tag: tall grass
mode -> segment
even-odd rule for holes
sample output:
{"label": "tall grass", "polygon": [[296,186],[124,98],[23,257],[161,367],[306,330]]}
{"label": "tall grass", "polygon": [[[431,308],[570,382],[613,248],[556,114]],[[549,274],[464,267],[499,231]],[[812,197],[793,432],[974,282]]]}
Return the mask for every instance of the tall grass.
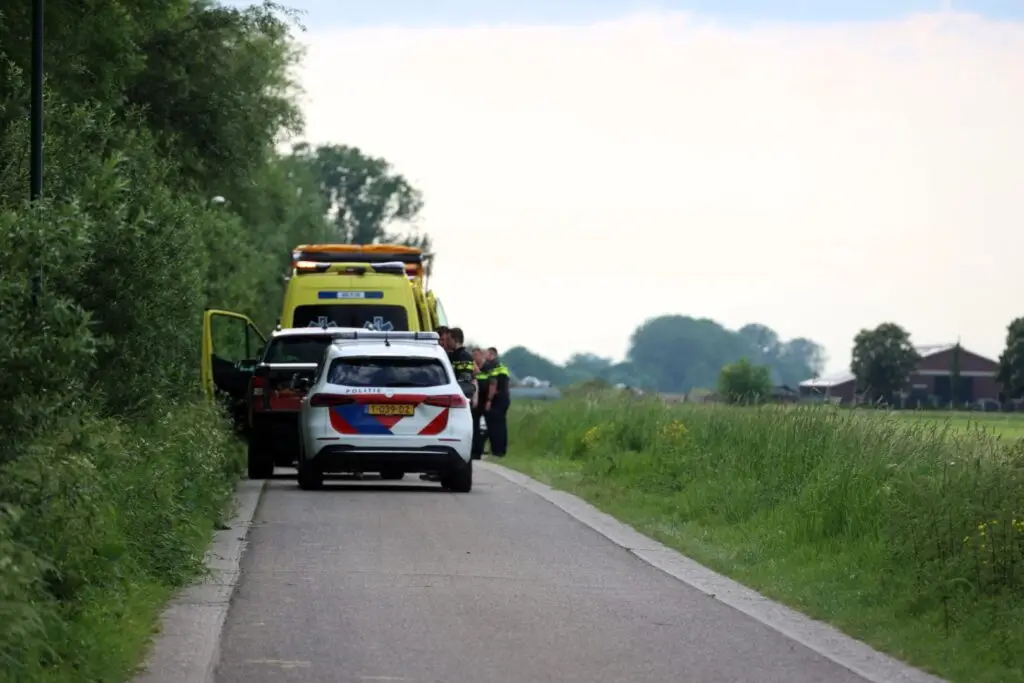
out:
{"label": "tall grass", "polygon": [[1024,681],[1024,441],[1005,439],[979,427],[964,429],[876,414],[867,416],[831,408],[739,408],[665,404],[659,401],[595,394],[549,404],[516,406],[511,417],[514,454],[509,463],[572,490],[699,559],[813,615],[830,620],[886,650],[961,681]]}

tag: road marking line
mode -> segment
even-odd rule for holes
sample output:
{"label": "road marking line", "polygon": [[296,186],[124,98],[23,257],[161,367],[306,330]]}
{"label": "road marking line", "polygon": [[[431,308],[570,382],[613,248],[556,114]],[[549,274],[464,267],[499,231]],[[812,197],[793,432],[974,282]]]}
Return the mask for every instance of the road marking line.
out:
{"label": "road marking line", "polygon": [[277,666],[283,669],[310,668],[311,666],[311,662],[302,660],[286,660],[264,659],[259,659],[255,660],[246,660],[246,664],[257,664]]}

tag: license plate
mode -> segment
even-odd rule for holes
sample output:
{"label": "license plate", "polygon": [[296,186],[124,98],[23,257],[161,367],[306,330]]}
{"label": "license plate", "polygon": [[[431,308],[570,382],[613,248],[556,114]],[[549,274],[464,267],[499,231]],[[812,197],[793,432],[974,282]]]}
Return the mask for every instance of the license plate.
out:
{"label": "license plate", "polygon": [[378,405],[368,405],[368,414],[372,415],[387,416],[412,416],[415,412],[415,406],[407,404],[378,404]]}

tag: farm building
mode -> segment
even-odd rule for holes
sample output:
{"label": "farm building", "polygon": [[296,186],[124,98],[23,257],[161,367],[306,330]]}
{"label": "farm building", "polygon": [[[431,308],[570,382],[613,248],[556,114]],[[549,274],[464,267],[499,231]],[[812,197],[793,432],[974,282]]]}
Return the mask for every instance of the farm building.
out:
{"label": "farm building", "polygon": [[[954,344],[916,346],[921,359],[909,379],[909,388],[905,399],[907,405],[948,404],[952,400],[951,367]],[[1000,388],[997,381],[998,363],[961,347],[960,354],[960,378],[956,398],[958,403],[973,403],[981,401],[995,401],[999,400]],[[852,372],[845,371],[800,382],[800,395],[805,398],[818,397],[844,404],[853,403],[856,394],[855,379]]]}

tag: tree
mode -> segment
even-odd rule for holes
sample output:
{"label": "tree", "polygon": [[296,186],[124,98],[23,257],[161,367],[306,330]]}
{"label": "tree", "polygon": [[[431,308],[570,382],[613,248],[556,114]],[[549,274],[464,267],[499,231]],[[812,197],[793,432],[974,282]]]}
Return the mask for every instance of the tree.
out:
{"label": "tree", "polygon": [[998,378],[1007,399],[1016,400],[1024,397],[1024,317],[1018,317],[1007,326],[1006,344],[1005,348],[999,359],[999,366]]}
{"label": "tree", "polygon": [[743,358],[722,368],[718,380],[718,391],[725,401],[731,404],[748,403],[760,403],[770,395],[772,386],[770,370],[767,366],[754,364]]}
{"label": "tree", "polygon": [[740,328],[736,333],[749,345],[753,362],[768,365],[772,364],[779,356],[781,349],[781,341],[777,333],[768,326],[757,323],[750,323]]}
{"label": "tree", "polygon": [[850,368],[856,378],[858,388],[872,402],[879,400],[891,401],[894,395],[906,385],[909,376],[920,360],[920,356],[912,344],[909,333],[896,323],[882,323],[873,330],[863,329],[855,337]]}
{"label": "tree", "polygon": [[614,360],[589,353],[576,353],[571,356],[564,366],[565,371],[572,381],[583,381],[596,378],[606,380],[614,365]]}
{"label": "tree", "polygon": [[698,387],[714,387],[722,367],[745,356],[749,345],[736,334],[710,319],[696,319],[688,316],[668,315],[647,320],[636,329],[632,335],[627,358],[640,373],[655,379],[655,389],[663,392],[682,393]]}
{"label": "tree", "polygon": [[[370,244],[382,242],[397,242],[430,250],[430,241],[428,235],[418,234],[414,223],[423,207],[422,194],[402,175],[394,171],[385,159],[368,155],[356,147],[341,145],[324,145],[314,148],[303,142],[293,147],[292,158],[305,164],[312,170],[340,241],[352,244]],[[408,232],[393,236],[387,231],[395,224],[404,224]]]}
{"label": "tree", "polygon": [[799,337],[782,343],[772,367],[777,374],[777,379],[780,384],[794,386],[806,379],[820,375],[825,365],[826,356],[823,347],[819,344],[808,338]]}

